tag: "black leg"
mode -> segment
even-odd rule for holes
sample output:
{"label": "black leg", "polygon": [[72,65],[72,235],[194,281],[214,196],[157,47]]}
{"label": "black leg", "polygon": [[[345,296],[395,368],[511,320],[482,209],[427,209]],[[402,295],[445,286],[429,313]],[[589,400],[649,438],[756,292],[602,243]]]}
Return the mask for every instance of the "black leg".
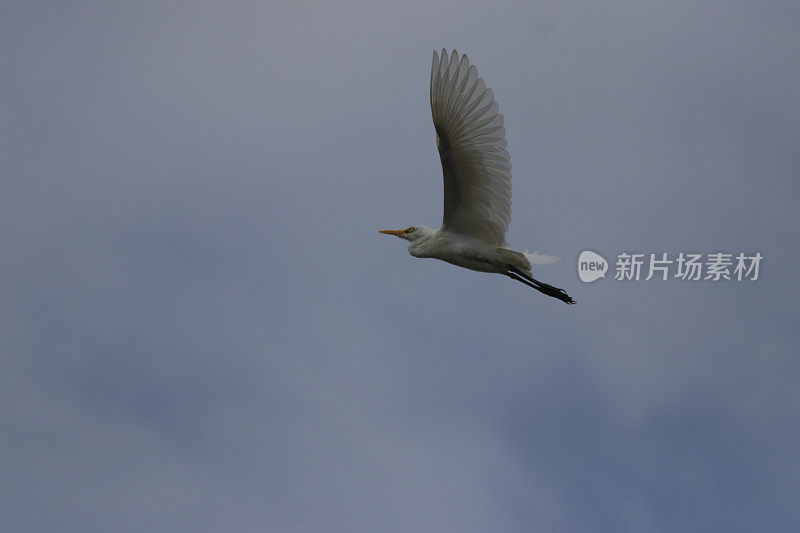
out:
{"label": "black leg", "polygon": [[577,303],[562,289],[540,282],[532,277],[521,271],[515,267],[508,265],[509,271],[504,274],[509,277],[525,284],[533,288],[542,293],[560,300],[568,304],[573,304]]}

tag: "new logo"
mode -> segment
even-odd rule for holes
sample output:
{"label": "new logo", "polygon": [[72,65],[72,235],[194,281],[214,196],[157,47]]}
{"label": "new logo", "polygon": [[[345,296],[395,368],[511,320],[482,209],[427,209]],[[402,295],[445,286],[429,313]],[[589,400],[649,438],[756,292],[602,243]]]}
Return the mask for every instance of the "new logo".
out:
{"label": "new logo", "polygon": [[580,253],[578,261],[578,274],[582,282],[589,283],[595,281],[600,278],[604,278],[608,268],[608,262],[600,255],[595,252],[589,250],[585,250]]}

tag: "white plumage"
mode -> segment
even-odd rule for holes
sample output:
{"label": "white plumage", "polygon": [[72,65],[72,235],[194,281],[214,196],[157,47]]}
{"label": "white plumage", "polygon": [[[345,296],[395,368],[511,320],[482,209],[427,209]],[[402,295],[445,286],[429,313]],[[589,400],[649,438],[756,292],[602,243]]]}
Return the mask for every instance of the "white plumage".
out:
{"label": "white plumage", "polygon": [[504,274],[566,303],[576,303],[563,290],[537,281],[531,275],[532,264],[549,264],[559,259],[541,254],[520,253],[511,250],[505,238],[511,216],[511,166],[505,138],[504,117],[500,114],[492,92],[465,55],[459,56],[455,50],[450,55],[443,49],[440,56],[434,51],[430,82],[430,103],[444,178],[444,211],[442,225],[437,231],[421,225],[401,230],[384,230],[380,233],[395,235],[409,241],[409,253],[416,257],[433,257],[471,270]]}
{"label": "white plumage", "polygon": [[511,217],[511,169],[510,156],[506,149],[504,118],[499,112],[491,89],[486,88],[484,80],[478,76],[477,67],[469,65],[466,54],[459,59],[454,50],[449,60],[443,49],[441,58],[434,52],[431,74],[430,99],[432,114],[444,176],[444,206],[443,229],[479,238],[487,243],[499,246],[506,246],[505,237]]}

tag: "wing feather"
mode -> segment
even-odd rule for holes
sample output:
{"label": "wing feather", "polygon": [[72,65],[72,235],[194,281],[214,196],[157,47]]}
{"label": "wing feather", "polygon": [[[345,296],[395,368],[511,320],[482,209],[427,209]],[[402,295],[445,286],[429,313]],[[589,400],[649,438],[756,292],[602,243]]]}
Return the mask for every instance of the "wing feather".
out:
{"label": "wing feather", "polygon": [[506,246],[505,235],[510,221],[511,207],[511,166],[505,138],[504,117],[500,113],[492,91],[479,76],[476,66],[470,65],[466,54],[459,57],[455,49],[450,55],[443,49],[440,55],[434,52],[431,70],[430,95],[431,107],[444,178],[444,204],[443,227],[449,231],[471,236],[500,247]]}

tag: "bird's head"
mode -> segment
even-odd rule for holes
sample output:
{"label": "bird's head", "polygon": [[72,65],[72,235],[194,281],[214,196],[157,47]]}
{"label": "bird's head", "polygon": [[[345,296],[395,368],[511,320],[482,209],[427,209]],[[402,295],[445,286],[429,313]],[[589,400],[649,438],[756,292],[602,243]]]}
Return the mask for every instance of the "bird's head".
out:
{"label": "bird's head", "polygon": [[413,226],[408,228],[399,230],[381,230],[379,233],[397,236],[413,243],[418,240],[429,236],[433,231],[431,228],[427,228],[423,226]]}

